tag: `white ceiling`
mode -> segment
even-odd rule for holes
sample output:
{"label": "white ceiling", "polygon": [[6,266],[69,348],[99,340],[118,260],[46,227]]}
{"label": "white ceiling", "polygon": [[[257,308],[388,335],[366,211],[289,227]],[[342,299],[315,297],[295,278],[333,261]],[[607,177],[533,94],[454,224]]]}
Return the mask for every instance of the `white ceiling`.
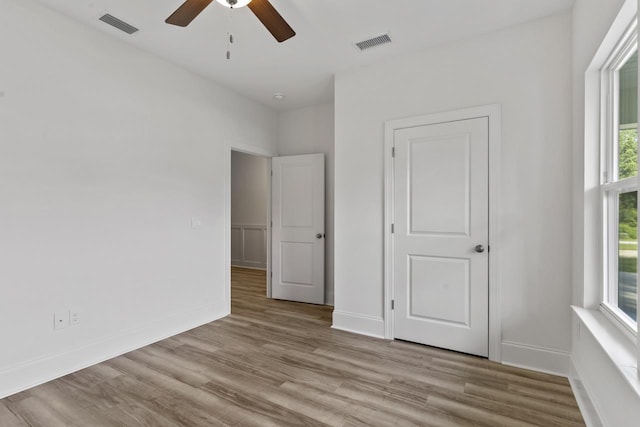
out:
{"label": "white ceiling", "polygon": [[[247,7],[233,10],[232,27],[235,39],[230,62],[225,58],[228,23],[228,9],[214,2],[210,4],[186,29],[165,24],[165,20],[184,0],[39,0],[44,4],[89,25],[209,78],[268,106],[282,110],[331,101],[333,97],[333,77],[336,72],[365,65],[401,54],[476,35],[556,13],[571,7],[574,0],[270,0],[297,33],[295,37],[281,44],[277,43]],[[140,29],[139,33],[129,36],[99,21],[98,17],[107,12]],[[393,43],[363,52],[356,50],[354,43],[386,32],[390,33]],[[287,94],[286,100],[277,101],[271,96],[278,91]]]}

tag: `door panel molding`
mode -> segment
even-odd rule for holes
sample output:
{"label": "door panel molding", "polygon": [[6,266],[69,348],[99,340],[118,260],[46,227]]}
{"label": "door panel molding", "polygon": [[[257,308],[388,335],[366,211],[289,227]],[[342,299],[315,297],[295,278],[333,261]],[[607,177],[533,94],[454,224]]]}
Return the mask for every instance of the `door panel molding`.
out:
{"label": "door panel molding", "polygon": [[[444,312],[444,307],[436,305],[430,307],[432,313],[419,313],[418,309],[424,309],[424,307],[414,307],[412,303],[408,308],[408,317],[413,318],[421,318],[469,329],[470,327],[470,297],[471,293],[470,288],[470,260],[463,258],[434,256],[416,255],[409,255],[409,260],[407,292],[410,294],[409,301],[414,302],[415,300],[413,294],[430,293],[434,289],[420,289],[417,285],[421,282],[414,279],[415,270],[419,269],[421,263],[456,264],[461,270],[457,271],[464,276],[464,287],[459,289],[465,298],[461,300],[462,304],[462,311],[456,319]],[[430,300],[425,295],[422,299],[423,300]],[[434,314],[433,310],[435,310],[438,314]],[[460,297],[454,293],[454,296]]]}
{"label": "door panel molding", "polygon": [[268,229],[266,225],[244,224],[231,224],[231,265],[233,266],[265,270],[267,266],[267,233]]}
{"label": "door panel molding", "polygon": [[384,322],[385,339],[394,339],[392,304],[393,296],[393,232],[394,216],[394,164],[393,157],[394,135],[397,130],[422,126],[487,117],[489,122],[489,292],[489,360],[502,362],[501,351],[502,330],[501,295],[502,268],[501,259],[501,240],[502,226],[501,222],[502,202],[500,189],[501,175],[501,104],[491,104],[487,105],[394,120],[385,122],[384,155],[384,192],[385,196],[384,237]]}

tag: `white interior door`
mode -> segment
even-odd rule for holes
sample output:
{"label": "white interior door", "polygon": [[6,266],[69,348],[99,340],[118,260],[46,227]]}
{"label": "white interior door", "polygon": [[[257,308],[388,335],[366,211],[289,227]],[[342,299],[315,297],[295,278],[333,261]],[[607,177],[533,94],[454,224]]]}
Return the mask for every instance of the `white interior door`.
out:
{"label": "white interior door", "polygon": [[486,357],[488,356],[488,194],[488,117],[428,125],[396,130],[394,134],[394,222],[393,249],[394,337]]}
{"label": "white interior door", "polygon": [[278,157],[272,159],[272,294],[272,298],[318,304],[324,304],[324,254],[325,250],[324,185],[324,154],[312,154],[296,156]]}

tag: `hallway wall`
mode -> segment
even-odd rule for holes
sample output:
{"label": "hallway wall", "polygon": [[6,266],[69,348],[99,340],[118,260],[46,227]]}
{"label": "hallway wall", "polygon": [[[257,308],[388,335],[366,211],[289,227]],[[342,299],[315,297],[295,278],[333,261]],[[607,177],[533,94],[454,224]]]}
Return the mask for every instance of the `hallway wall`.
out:
{"label": "hallway wall", "polygon": [[265,158],[236,151],[232,151],[231,160],[231,264],[237,266],[266,269],[267,265],[267,222],[269,183],[269,161]]}

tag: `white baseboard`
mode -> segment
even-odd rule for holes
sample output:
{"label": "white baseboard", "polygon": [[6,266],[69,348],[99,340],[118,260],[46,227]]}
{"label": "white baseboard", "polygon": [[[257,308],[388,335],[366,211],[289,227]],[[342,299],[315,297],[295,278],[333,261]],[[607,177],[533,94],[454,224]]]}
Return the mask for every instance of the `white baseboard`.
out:
{"label": "white baseboard", "polygon": [[381,318],[333,310],[333,323],[332,328],[378,338],[384,338],[384,320]]}
{"label": "white baseboard", "polygon": [[49,355],[17,364],[0,371],[0,399],[66,375],[164,339],[227,316],[227,312],[212,313],[212,307],[208,305],[178,312],[136,328],[98,339],[58,354]]}
{"label": "white baseboard", "polygon": [[571,362],[571,373],[569,380],[571,387],[586,425],[588,427],[604,427],[604,424],[592,399],[589,392],[583,383],[580,374],[572,359]]}
{"label": "white baseboard", "polygon": [[503,341],[501,351],[503,364],[565,377],[569,377],[570,361],[570,357],[569,352],[507,341]]}

